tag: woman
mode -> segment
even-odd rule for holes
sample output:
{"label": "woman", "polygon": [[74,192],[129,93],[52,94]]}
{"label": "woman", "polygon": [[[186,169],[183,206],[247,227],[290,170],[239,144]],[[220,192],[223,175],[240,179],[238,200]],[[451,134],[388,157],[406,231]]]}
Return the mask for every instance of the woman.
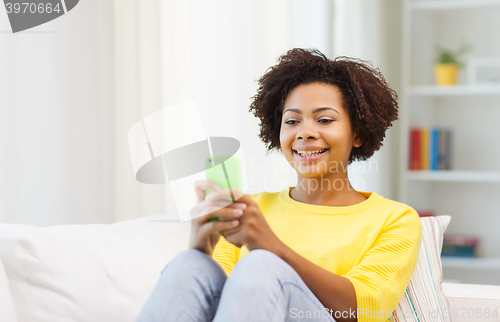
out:
{"label": "woman", "polygon": [[[276,193],[263,192],[249,196],[243,195],[230,205],[219,209],[229,192],[208,181],[197,182],[195,186],[199,201],[192,211],[193,219],[189,250],[182,252],[166,266],[156,287],[139,317],[140,321],[387,321],[403,294],[415,269],[422,236],[422,229],[418,215],[410,206],[384,198],[374,192],[355,191],[348,180],[347,165],[353,161],[369,159],[381,146],[386,130],[397,118],[397,95],[388,86],[380,72],[364,62],[344,57],[332,61],[316,50],[292,49],[279,58],[278,64],[269,69],[260,79],[258,93],[254,97],[250,109],[260,120],[260,137],[269,150],[278,149],[297,172],[297,185]],[[206,189],[217,191],[205,199]],[[213,217],[219,217],[219,221],[208,221]]]}

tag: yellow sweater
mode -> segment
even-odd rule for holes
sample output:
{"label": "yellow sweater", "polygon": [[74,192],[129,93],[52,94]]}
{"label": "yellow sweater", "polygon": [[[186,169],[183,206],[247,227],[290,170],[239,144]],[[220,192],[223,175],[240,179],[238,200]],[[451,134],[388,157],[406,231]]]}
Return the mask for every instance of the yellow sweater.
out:
{"label": "yellow sweater", "polygon": [[[264,192],[252,195],[271,228],[278,238],[300,255],[319,266],[334,273],[348,278],[353,284],[356,295],[359,322],[368,321],[388,321],[386,313],[394,310],[402,297],[415,270],[422,237],[422,226],[417,212],[408,205],[387,199],[373,192],[357,191],[369,199],[355,205],[340,207],[321,206],[302,203],[290,198],[289,193],[291,187],[280,192],[272,193]],[[214,251],[213,257],[229,274],[238,260],[249,252],[245,245],[240,249],[221,238]]]}

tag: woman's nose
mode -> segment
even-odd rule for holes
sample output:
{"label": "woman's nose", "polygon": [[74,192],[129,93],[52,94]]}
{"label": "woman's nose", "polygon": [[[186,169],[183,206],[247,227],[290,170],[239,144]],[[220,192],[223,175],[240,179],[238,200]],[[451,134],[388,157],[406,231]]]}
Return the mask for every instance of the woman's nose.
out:
{"label": "woman's nose", "polygon": [[296,136],[296,139],[317,139],[319,135],[313,124],[310,124],[313,122],[303,122]]}

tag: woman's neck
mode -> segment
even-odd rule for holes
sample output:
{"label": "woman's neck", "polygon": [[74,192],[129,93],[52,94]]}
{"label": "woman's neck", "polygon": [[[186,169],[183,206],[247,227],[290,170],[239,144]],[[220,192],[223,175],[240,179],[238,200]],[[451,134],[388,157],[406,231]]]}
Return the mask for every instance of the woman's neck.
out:
{"label": "woman's neck", "polygon": [[311,178],[298,175],[297,185],[290,192],[290,197],[299,202],[316,205],[341,207],[355,205],[367,199],[367,198],[358,192],[352,187],[346,174],[343,176],[336,176],[336,178],[320,177],[322,178]]}

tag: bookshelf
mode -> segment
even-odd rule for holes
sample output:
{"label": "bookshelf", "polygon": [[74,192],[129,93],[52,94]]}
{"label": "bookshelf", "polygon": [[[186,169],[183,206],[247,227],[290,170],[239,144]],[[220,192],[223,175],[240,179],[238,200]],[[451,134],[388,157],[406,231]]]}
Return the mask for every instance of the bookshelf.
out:
{"label": "bookshelf", "polygon": [[449,87],[441,87],[432,85],[422,86],[414,86],[410,87],[407,91],[408,94],[414,96],[458,96],[481,95],[500,95],[500,85],[493,84],[491,85],[457,85]]}
{"label": "bookshelf", "polygon": [[483,8],[496,7],[500,6],[500,1],[496,0],[422,0],[420,1],[416,0],[414,1],[410,1],[409,7],[415,11],[421,10],[422,11],[426,10],[429,11],[447,10],[460,9]]}
{"label": "bookshelf", "polygon": [[493,171],[460,171],[438,170],[430,171],[422,170],[418,171],[414,170],[409,170],[406,172],[407,180],[422,181],[432,181],[455,182],[491,182],[500,183],[500,171],[497,172]]}
{"label": "bookshelf", "polygon": [[461,258],[443,257],[441,258],[443,268],[458,268],[480,270],[485,270],[500,271],[500,258],[484,258],[486,257],[478,258]]}
{"label": "bookshelf", "polygon": [[[479,258],[442,257],[444,278],[464,283],[491,284],[500,285],[500,206],[497,202],[500,198],[500,143],[497,137],[500,120],[500,82],[470,84],[465,69],[460,72],[459,84],[443,87],[434,85],[434,61],[436,57],[435,44],[450,48],[458,48],[464,41],[473,45],[474,50],[464,58],[500,57],[500,0],[404,0],[402,16],[402,89],[400,93],[400,152],[399,199],[419,211],[431,211],[436,215],[450,215],[452,219],[446,233],[478,236],[481,240]],[[432,128],[448,129],[452,132],[451,166],[449,170],[410,170],[410,132],[412,128]]]}

